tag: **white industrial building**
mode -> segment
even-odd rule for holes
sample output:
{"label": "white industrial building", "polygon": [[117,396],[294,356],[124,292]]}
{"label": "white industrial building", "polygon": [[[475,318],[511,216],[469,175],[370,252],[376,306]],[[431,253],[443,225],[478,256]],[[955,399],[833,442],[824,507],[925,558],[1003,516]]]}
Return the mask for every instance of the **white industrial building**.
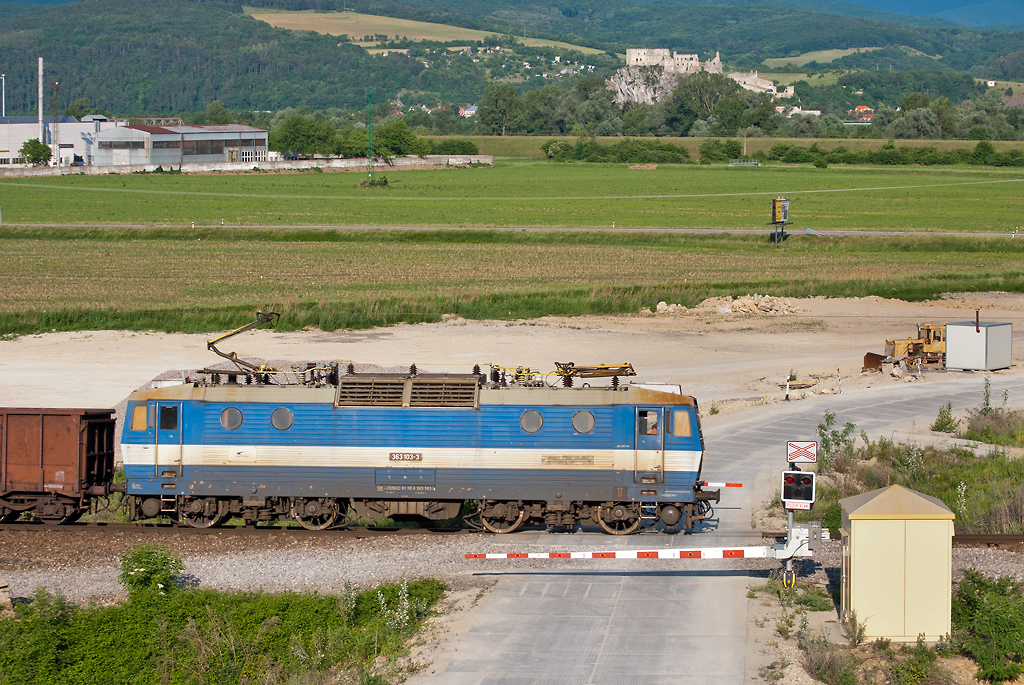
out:
{"label": "white industrial building", "polygon": [[95,143],[94,136],[102,131],[127,125],[125,121],[110,120],[101,116],[85,116],[81,121],[71,116],[59,116],[56,128],[52,118],[41,118],[30,116],[9,116],[0,118],[0,166],[25,163],[20,157],[19,151],[26,142],[33,139],[38,139],[52,149],[56,141],[60,155],[53,154],[50,164],[64,166],[76,164],[92,165],[95,152]]}
{"label": "white industrial building", "polygon": [[166,165],[174,167],[194,163],[243,163],[267,161],[268,149],[268,131],[244,125],[227,124],[223,125],[131,125],[103,131],[96,134],[96,150],[92,164],[98,166]]}

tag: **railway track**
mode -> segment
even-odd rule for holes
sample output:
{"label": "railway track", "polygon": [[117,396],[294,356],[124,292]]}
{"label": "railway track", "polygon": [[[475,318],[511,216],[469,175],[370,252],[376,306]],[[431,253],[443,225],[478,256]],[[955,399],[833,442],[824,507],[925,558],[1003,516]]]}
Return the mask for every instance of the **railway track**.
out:
{"label": "railway track", "polygon": [[[0,524],[0,531],[62,532],[67,533],[101,531],[140,532],[157,534],[196,534],[217,535],[221,534],[268,535],[299,537],[331,536],[357,539],[371,537],[420,534],[425,533],[440,535],[462,535],[479,532],[468,528],[339,527],[318,531],[310,530],[297,526],[273,525],[223,525],[207,528],[196,528],[169,523],[159,523],[79,522],[61,525],[48,525],[38,521]],[[1024,534],[957,534],[952,537],[952,547],[984,547],[1024,552]],[[736,537],[749,537],[759,535],[765,538],[785,538],[786,530],[763,530],[746,532],[714,532],[715,536]]]}
{"label": "railway track", "polygon": [[0,530],[67,533],[103,531],[136,532],[159,534],[222,534],[271,535],[294,537],[318,536],[325,535],[337,537],[363,538],[390,535],[407,535],[423,533],[454,535],[474,532],[468,529],[442,528],[341,527],[319,531],[310,530],[297,526],[266,525],[262,526],[228,525],[205,528],[196,528],[168,523],[152,524],[104,522],[79,522],[61,525],[48,525],[41,522],[18,522],[16,523],[0,524]]}

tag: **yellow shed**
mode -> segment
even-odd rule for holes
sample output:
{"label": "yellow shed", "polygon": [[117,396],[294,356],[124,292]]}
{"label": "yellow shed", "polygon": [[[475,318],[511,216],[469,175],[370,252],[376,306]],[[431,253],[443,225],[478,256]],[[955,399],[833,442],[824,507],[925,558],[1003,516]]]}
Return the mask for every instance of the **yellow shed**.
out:
{"label": "yellow shed", "polygon": [[898,485],[887,487],[840,500],[842,523],[841,616],[844,621],[849,620],[851,612],[856,612],[857,620],[866,624],[866,639],[884,637],[895,641],[914,642],[921,633],[927,641],[935,641],[951,631],[951,549],[955,515],[942,501]]}

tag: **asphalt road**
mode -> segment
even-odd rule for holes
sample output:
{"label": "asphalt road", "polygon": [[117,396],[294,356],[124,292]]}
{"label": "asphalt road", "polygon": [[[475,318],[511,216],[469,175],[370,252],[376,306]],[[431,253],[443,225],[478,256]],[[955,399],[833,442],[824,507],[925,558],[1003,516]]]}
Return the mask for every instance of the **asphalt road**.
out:
{"label": "asphalt road", "polygon": [[[479,573],[498,577],[493,591],[483,599],[473,620],[474,627],[451,645],[451,658],[444,666],[411,678],[410,683],[449,683],[458,685],[539,683],[580,684],[742,683],[744,678],[749,582],[748,572],[728,568],[729,562],[600,560],[588,569],[567,569],[555,559],[550,568],[495,572],[482,568]],[[981,404],[985,376],[971,373],[934,373],[921,381],[750,409],[739,414],[709,417],[704,426],[706,453],[704,476],[709,481],[741,481],[748,485],[770,473],[773,480],[785,467],[785,447],[788,440],[813,440],[826,408],[837,413],[837,427],[851,421],[875,440],[880,436],[923,442],[940,406],[951,400],[955,413]],[[726,491],[716,523],[694,536],[650,534],[620,538],[589,531],[567,536],[525,531],[501,539],[510,551],[532,544],[563,550],[653,549],[659,547],[703,547],[760,543],[758,537],[743,537],[750,529],[752,488]],[[1009,389],[1013,405],[1024,399],[1024,374],[992,375],[992,403],[1001,404],[1004,389]]]}

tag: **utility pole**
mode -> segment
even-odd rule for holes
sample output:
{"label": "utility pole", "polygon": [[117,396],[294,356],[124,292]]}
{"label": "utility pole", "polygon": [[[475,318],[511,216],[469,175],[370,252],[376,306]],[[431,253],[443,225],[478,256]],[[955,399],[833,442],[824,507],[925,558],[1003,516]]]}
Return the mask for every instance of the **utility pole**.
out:
{"label": "utility pole", "polygon": [[374,178],[374,159],[375,155],[374,150],[373,125],[373,104],[372,89],[370,89],[368,95],[368,136],[367,159],[367,171],[368,175],[367,180],[368,184],[372,185]]}
{"label": "utility pole", "polygon": [[52,96],[52,130],[53,158],[55,161],[55,166],[60,167],[59,126],[59,93],[60,87],[59,82],[54,82],[52,85],[53,98]]}
{"label": "utility pole", "polygon": [[2,110],[0,116],[6,117],[5,87],[6,75],[4,74],[0,74],[0,82],[2,82]]}

